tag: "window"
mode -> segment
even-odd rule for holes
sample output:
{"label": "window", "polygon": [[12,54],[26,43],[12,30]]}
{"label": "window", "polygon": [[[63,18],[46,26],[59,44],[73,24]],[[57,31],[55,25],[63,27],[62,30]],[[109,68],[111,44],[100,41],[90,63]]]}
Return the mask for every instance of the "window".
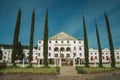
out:
{"label": "window", "polygon": [[80,56],[82,56],[82,53],[80,53]]}
{"label": "window", "polygon": [[104,56],[102,56],[102,59],[104,59]]}
{"label": "window", "polygon": [[4,56],[4,59],[6,59],[6,56]]}
{"label": "window", "polygon": [[91,61],[93,61],[93,56],[91,56]]}
{"label": "window", "polygon": [[69,41],[66,42],[69,43]]}
{"label": "window", "polygon": [[74,47],[74,50],[76,50],[76,47]]}
{"label": "window", "polygon": [[51,53],[49,53],[49,56],[51,56]]}
{"label": "window", "polygon": [[97,53],[94,54],[97,55]]}
{"label": "window", "polygon": [[38,56],[40,56],[40,53],[38,53]]}
{"label": "window", "polygon": [[67,57],[70,57],[70,54],[67,54]]}
{"label": "window", "polygon": [[71,51],[69,47],[68,48],[67,46],[66,51]]}
{"label": "window", "polygon": [[119,59],[119,56],[117,56],[117,59]]}
{"label": "window", "polygon": [[49,50],[51,50],[51,47],[49,47]]}
{"label": "window", "polygon": [[119,54],[118,51],[117,54]]}
{"label": "window", "polygon": [[60,42],[63,43],[63,41]]}
{"label": "window", "polygon": [[108,54],[107,52],[106,54]]}
{"label": "window", "polygon": [[73,42],[76,43],[76,41]]}
{"label": "window", "polygon": [[95,56],[95,59],[97,59],[97,56]]}
{"label": "window", "polygon": [[76,54],[76,53],[74,53],[73,55],[75,58]]}
{"label": "window", "polygon": [[51,43],[51,41],[48,42]]}
{"label": "window", "polygon": [[39,49],[40,50],[41,50],[40,46]]}
{"label": "window", "polygon": [[41,41],[38,42],[41,43]]}
{"label": "window", "polygon": [[92,55],[93,55],[93,53],[89,53]]}
{"label": "window", "polygon": [[60,51],[64,51],[66,50],[62,47],[61,46]]}
{"label": "window", "polygon": [[58,54],[55,54],[55,57],[58,57]]}
{"label": "window", "polygon": [[79,50],[81,50],[81,47],[79,47]]}
{"label": "window", "polygon": [[58,43],[58,41],[55,42]]}
{"label": "window", "polygon": [[55,46],[54,51],[58,51],[60,50],[56,47]]}
{"label": "window", "polygon": [[78,42],[81,43],[81,41]]}
{"label": "window", "polygon": [[106,56],[106,60],[109,60],[108,56]]}
{"label": "window", "polygon": [[37,56],[35,58],[37,61]]}

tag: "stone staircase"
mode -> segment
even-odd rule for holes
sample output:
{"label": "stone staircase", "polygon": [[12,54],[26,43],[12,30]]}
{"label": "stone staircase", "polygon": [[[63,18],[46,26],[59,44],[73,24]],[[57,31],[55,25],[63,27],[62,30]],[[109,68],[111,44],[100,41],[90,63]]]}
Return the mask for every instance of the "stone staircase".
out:
{"label": "stone staircase", "polygon": [[60,75],[58,76],[79,76],[79,74],[77,74],[77,72],[73,66],[61,66],[60,69]]}

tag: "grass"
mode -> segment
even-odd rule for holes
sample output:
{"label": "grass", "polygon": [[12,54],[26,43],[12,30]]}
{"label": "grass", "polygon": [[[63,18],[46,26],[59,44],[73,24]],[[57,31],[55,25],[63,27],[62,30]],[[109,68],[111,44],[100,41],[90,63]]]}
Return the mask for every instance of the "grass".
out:
{"label": "grass", "polygon": [[51,74],[52,75],[59,74],[59,67],[39,67],[41,68],[34,67],[30,68],[26,67],[27,68],[17,67],[8,67],[0,69],[0,73],[5,74],[27,74],[25,73],[30,74]]}
{"label": "grass", "polygon": [[77,69],[78,74],[91,74],[92,72],[92,74],[106,72],[115,71],[120,70],[120,68],[116,68],[104,67],[99,68],[101,67],[82,67],[76,66],[76,71]]}

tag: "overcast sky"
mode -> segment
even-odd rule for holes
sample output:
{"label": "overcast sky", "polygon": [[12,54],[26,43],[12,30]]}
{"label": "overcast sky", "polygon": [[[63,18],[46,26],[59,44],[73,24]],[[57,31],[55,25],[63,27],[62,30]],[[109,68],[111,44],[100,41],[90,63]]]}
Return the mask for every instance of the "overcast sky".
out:
{"label": "overcast sky", "polygon": [[105,21],[104,15],[104,11],[106,11],[109,18],[114,45],[115,48],[120,48],[120,0],[0,0],[0,44],[12,44],[13,42],[13,37],[15,25],[19,7],[21,8],[22,12],[21,22],[20,31],[19,41],[21,41],[21,43],[25,45],[29,45],[31,21],[31,18],[33,9],[35,9],[36,16],[35,17],[35,24],[34,41],[34,45],[37,45],[37,41],[40,39],[43,39],[44,22],[45,18],[45,12],[47,7],[48,7],[49,15],[49,37],[50,37],[62,31],[67,33],[77,38],[82,39],[83,39],[83,29],[82,16],[84,15],[86,23],[87,31],[88,35],[89,47],[96,48],[97,48],[97,44],[95,27],[94,18],[95,16],[97,22],[100,35],[101,44],[102,48],[106,48],[105,47],[109,48],[108,39]]}

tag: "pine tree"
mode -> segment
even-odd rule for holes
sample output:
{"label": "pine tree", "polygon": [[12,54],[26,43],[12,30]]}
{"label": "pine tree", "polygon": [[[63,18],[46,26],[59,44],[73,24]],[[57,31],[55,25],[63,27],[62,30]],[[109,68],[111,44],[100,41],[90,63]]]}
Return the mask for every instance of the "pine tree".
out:
{"label": "pine tree", "polygon": [[23,47],[21,43],[22,42],[18,42],[17,48],[16,59],[18,60],[22,60],[23,58]]}
{"label": "pine tree", "polygon": [[34,38],[33,40],[34,36],[34,29],[35,17],[35,11],[33,10],[31,22],[31,30],[30,37],[30,41],[29,54],[29,62],[31,68],[32,66],[32,62],[31,64],[33,52],[33,44]]}
{"label": "pine tree", "polygon": [[114,49],[112,37],[110,26],[108,17],[105,11],[104,13],[106,24],[108,35],[109,44],[110,48],[111,58],[111,67],[115,67],[115,62]]}
{"label": "pine tree", "polygon": [[102,53],[101,46],[100,42],[99,33],[97,26],[96,20],[95,20],[96,32],[97,41],[98,45],[99,57],[99,67],[102,67]]}
{"label": "pine tree", "polygon": [[18,41],[20,29],[20,25],[21,17],[21,11],[19,7],[19,10],[16,23],[14,33],[13,43],[12,54],[12,60],[13,66],[16,66],[15,62],[16,58],[17,48]]}
{"label": "pine tree", "polygon": [[47,68],[48,64],[48,9],[46,9],[45,24],[44,29],[44,42],[43,47],[44,49],[43,48],[44,61],[44,66],[46,66]]}
{"label": "pine tree", "polygon": [[84,35],[84,49],[85,61],[85,67],[89,67],[89,53],[88,44],[87,33],[86,26],[84,18],[84,15],[83,18],[83,23]]}

